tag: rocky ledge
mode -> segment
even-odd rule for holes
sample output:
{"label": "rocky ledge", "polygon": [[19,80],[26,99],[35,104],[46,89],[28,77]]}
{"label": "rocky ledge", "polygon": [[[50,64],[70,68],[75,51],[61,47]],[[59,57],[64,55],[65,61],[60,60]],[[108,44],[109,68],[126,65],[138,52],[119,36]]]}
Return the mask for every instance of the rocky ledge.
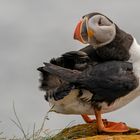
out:
{"label": "rocky ledge", "polygon": [[51,139],[56,140],[75,140],[73,139],[78,140],[140,140],[140,129],[135,128],[131,128],[131,126],[129,132],[121,133],[110,133],[100,132],[97,130],[96,123],[91,123],[93,124],[82,124],[78,125],[68,128],[66,128],[59,133]]}

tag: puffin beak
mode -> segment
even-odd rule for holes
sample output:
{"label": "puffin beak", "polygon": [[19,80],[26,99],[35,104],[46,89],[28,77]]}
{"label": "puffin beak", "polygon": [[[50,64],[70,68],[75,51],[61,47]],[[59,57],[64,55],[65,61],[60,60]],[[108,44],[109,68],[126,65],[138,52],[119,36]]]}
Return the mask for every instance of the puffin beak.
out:
{"label": "puffin beak", "polygon": [[94,36],[94,32],[88,25],[88,20],[90,20],[86,17],[85,17],[81,20],[80,20],[76,27],[74,34],[74,39],[75,39],[81,42],[82,43],[86,44],[90,42],[90,41],[93,37]]}
{"label": "puffin beak", "polygon": [[83,20],[84,19],[80,20],[75,29],[74,34],[74,39],[79,41],[85,44],[86,43],[83,39],[81,33],[82,28],[83,24]]}

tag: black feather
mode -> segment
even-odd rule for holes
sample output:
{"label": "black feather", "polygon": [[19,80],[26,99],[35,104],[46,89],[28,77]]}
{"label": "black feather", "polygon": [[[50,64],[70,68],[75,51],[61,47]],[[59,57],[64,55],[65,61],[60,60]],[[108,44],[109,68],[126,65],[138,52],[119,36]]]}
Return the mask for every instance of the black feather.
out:
{"label": "black feather", "polygon": [[[46,66],[42,66],[44,67],[39,67],[38,70],[39,70],[41,74],[40,75],[40,89],[46,92],[45,99],[48,101],[49,98],[52,98],[56,100],[59,100],[63,98],[73,89],[73,85],[69,84],[63,80],[59,77],[55,75],[50,73],[49,70],[47,73],[46,68]],[[74,69],[77,68],[82,70],[87,67],[85,63],[89,61],[89,59],[86,53],[76,51],[72,51],[64,54],[60,57],[51,59],[50,62],[52,64],[66,68],[70,69]],[[44,65],[46,65],[48,64],[44,62]]]}
{"label": "black feather", "polygon": [[116,100],[117,99],[126,95],[138,86],[138,81],[132,71],[133,69],[132,64],[127,62],[117,61],[108,61],[110,62],[105,62],[100,64],[94,65],[89,65],[89,67],[85,70],[82,72],[71,70],[57,66],[51,64],[47,64],[45,68],[45,70],[49,71],[52,74],[54,74],[71,83],[77,85],[85,86],[87,89],[93,93],[94,93],[94,96],[92,100],[94,102],[102,102],[104,101],[110,104]]}

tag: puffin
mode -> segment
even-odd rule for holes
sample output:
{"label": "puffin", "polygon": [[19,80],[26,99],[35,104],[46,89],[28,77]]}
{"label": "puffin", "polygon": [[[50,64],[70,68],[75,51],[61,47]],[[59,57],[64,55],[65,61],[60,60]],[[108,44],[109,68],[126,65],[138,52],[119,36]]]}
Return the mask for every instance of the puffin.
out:
{"label": "puffin", "polygon": [[[107,68],[108,74],[114,74],[111,76],[115,84],[116,77],[124,74],[124,79],[122,78],[120,82],[120,89],[126,87],[121,91],[117,90],[118,94],[116,95],[112,93],[116,91],[111,92],[111,99],[110,96],[105,95],[108,98],[106,102],[104,99],[103,101],[104,96],[103,97],[99,96],[104,94],[98,94],[97,89],[96,93],[96,97],[98,97],[98,101],[94,101],[94,106],[91,102],[91,99],[93,99],[93,95],[95,95],[94,88],[84,83],[86,82],[81,83],[74,80],[70,81],[65,76],[61,77],[62,73],[60,72],[64,72],[73,74],[73,71],[69,69],[56,68],[56,65],[52,67],[52,65],[46,63],[43,70],[56,75],[60,78],[64,79],[71,84],[81,87],[78,89],[74,89],[69,92],[63,99],[56,101],[49,97],[50,103],[54,104],[52,110],[58,113],[69,114],[91,114],[96,116],[99,131],[112,132],[124,132],[128,131],[128,127],[125,124],[112,122],[105,126],[101,117],[102,113],[110,112],[120,108],[127,104],[134,99],[139,96],[139,89],[140,91],[139,82],[139,78],[140,72],[138,67],[139,67],[140,48],[134,37],[127,33],[122,30],[114,23],[107,17],[102,14],[98,13],[92,13],[83,17],[81,21],[79,22],[77,26],[73,37],[83,43],[87,43],[91,44],[84,48],[88,53],[91,58],[99,63],[97,66],[99,66],[97,71],[99,70],[104,76],[102,69]],[[110,66],[115,66],[116,73],[110,73]],[[90,69],[87,68],[85,73],[90,73]],[[129,86],[129,81],[126,81],[128,75],[131,84]],[[93,71],[95,66],[89,65]],[[125,70],[124,64],[126,67],[126,63],[129,68]],[[98,77],[103,75],[97,73]],[[102,76],[98,82],[103,80]],[[103,87],[102,92],[107,88]],[[87,115],[83,116],[88,119],[89,119]],[[81,75],[79,71],[75,71],[80,75]],[[112,89],[116,87],[116,83],[112,88]],[[97,104],[99,99],[100,104],[101,105]],[[113,101],[109,101],[108,100],[114,99]],[[111,60],[119,60],[117,61],[113,61]],[[109,60],[111,62],[105,62]],[[85,76],[87,79],[89,78]],[[122,71],[122,73],[119,72]],[[73,76],[75,75],[70,75]],[[108,88],[107,84],[106,85]]]}
{"label": "puffin", "polygon": [[[103,61],[118,60],[131,62],[133,67],[133,72],[134,74],[137,78],[139,84],[140,74],[139,66],[140,64],[140,46],[132,35],[119,28],[115,23],[106,16],[100,13],[96,12],[92,13],[90,13],[82,17],[82,18],[78,23],[75,29],[74,35],[74,39],[75,39],[85,44],[91,44],[85,48],[91,49],[90,46],[93,50],[94,48],[94,54],[92,51],[88,51],[90,52],[90,57],[93,57],[93,59],[97,59],[98,57],[98,61]],[[139,96],[139,92],[140,88],[138,83],[138,87],[130,94],[128,95],[135,95],[131,98],[133,99]]]}

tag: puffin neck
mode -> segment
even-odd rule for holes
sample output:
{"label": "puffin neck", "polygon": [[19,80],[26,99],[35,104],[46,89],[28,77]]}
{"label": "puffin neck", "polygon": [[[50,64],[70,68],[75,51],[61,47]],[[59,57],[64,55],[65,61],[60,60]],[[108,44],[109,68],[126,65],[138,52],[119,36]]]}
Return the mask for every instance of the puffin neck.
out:
{"label": "puffin neck", "polygon": [[129,34],[118,28],[116,24],[116,35],[113,41],[112,42],[96,49],[97,53],[101,58],[102,59],[106,61],[107,60],[116,60],[127,61],[130,57],[129,50],[133,42],[133,37]]}

